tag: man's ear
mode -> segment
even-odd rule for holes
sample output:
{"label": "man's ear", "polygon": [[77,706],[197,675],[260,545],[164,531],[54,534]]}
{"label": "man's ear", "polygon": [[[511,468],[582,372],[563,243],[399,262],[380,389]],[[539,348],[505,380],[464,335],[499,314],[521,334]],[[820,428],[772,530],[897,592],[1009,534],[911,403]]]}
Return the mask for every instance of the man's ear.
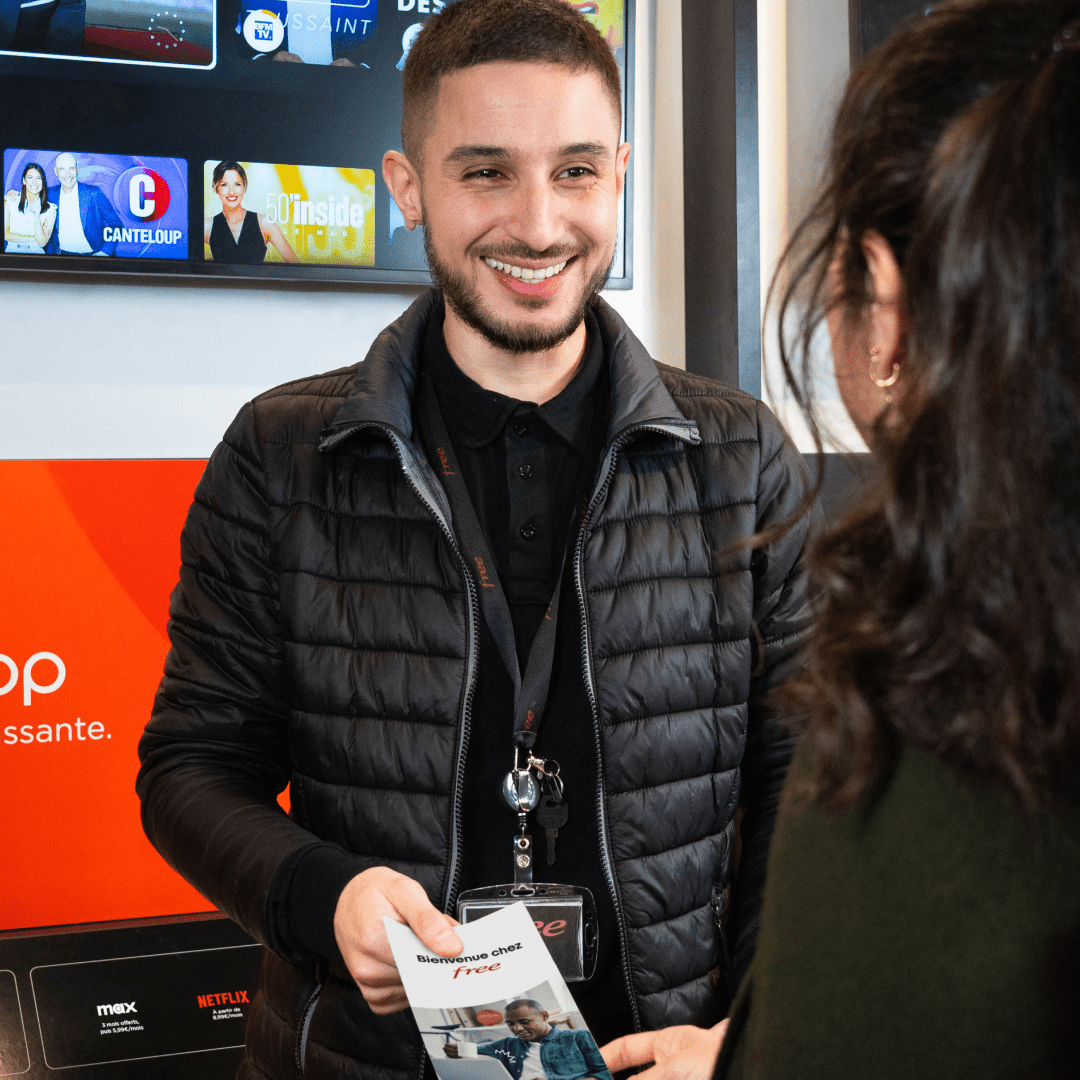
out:
{"label": "man's ear", "polygon": [[412,231],[417,225],[423,225],[423,216],[419,173],[405,155],[399,151],[391,150],[385,153],[382,165],[383,179],[402,214],[407,228]]}
{"label": "man's ear", "polygon": [[880,233],[872,229],[864,234],[861,243],[872,281],[872,299],[868,314],[870,344],[880,354],[886,373],[894,361],[901,360],[900,353],[904,328],[904,294],[902,274],[890,245]]}

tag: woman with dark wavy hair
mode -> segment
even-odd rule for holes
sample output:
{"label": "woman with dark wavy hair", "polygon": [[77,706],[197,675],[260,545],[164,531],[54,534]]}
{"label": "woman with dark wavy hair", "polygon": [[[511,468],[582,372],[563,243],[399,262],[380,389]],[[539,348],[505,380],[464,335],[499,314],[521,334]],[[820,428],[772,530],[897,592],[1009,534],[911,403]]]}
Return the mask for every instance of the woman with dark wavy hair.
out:
{"label": "woman with dark wavy hair", "polygon": [[[816,433],[809,343],[823,318],[828,323],[841,396],[877,460],[879,481],[862,503],[820,537],[810,563],[817,582],[817,618],[804,672],[786,694],[803,730],[774,831],[757,953],[734,1003],[715,1075],[726,1078],[1080,1077],[1080,348],[1080,0],[971,0],[943,3],[905,25],[852,74],[836,121],[824,191],[789,249],[790,276],[779,305],[780,326],[802,321],[797,347],[783,356],[787,379]],[[609,1067],[655,1059],[655,1078],[709,1076],[713,1033],[673,1028],[605,1048]]]}

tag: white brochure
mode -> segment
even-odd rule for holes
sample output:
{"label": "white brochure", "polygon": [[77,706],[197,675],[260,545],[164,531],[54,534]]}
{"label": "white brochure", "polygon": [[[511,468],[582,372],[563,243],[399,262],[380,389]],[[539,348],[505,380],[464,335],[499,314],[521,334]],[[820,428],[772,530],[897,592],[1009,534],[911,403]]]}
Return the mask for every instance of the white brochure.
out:
{"label": "white brochure", "polygon": [[427,949],[407,926],[388,918],[384,919],[394,957],[423,1040],[439,1080],[612,1080],[595,1042],[524,904],[518,903],[455,929],[465,948],[460,956],[449,960]]}

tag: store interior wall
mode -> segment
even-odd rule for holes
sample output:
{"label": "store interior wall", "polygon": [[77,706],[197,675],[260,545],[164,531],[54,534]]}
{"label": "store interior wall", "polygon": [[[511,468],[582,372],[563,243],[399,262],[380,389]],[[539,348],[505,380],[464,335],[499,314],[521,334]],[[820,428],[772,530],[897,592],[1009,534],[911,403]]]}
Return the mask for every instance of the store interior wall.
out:
{"label": "store interior wall", "polygon": [[[775,267],[789,239],[812,206],[820,189],[832,123],[850,69],[849,0],[758,0],[759,140],[761,159],[761,273],[764,328],[762,366],[762,397],[770,404],[804,454],[814,452],[814,443],[804,420],[786,391],[779,361],[775,303],[764,308]],[[831,353],[825,327],[820,326],[813,348],[814,391],[819,419],[823,424],[826,451],[864,453],[867,448],[842,407],[832,370]],[[799,312],[795,311],[785,330],[786,340],[793,341]],[[783,291],[783,270],[777,280],[777,291]]]}
{"label": "store interior wall", "polygon": [[[354,363],[363,358],[375,336],[419,295],[416,288],[200,281],[0,272],[0,323],[6,330],[0,369],[0,459],[207,457],[240,406],[255,394],[284,381]],[[681,44],[679,29],[680,0],[638,0],[635,79],[633,289],[604,293],[654,355],[670,364],[685,367],[683,319]]]}
{"label": "store interior wall", "polygon": [[826,161],[826,153],[833,117],[843,92],[850,65],[848,0],[787,0],[786,53],[787,75],[787,214],[790,227],[794,227],[812,205]]}

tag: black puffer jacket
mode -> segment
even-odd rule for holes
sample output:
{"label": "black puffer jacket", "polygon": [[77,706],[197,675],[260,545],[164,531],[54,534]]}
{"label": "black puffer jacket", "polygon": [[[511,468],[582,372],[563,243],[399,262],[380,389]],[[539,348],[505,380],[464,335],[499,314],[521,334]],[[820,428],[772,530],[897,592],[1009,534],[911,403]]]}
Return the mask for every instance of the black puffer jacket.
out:
{"label": "black puffer jacket", "polygon": [[[454,542],[447,500],[413,433],[415,360],[436,295],[428,292],[378,338],[363,364],[273,389],[244,408],[209,462],[183,532],[181,580],[170,605],[172,650],[141,749],[140,791],[146,832],[171,865],[268,948],[261,992],[251,1012],[243,1077],[319,1076],[416,1079],[424,1063],[410,1014],[375,1018],[345,972],[293,947],[279,931],[288,916],[273,906],[298,859],[321,839],[352,853],[353,870],[384,864],[419,880],[437,907],[452,910],[459,864],[457,816],[476,656],[478,605]],[[803,492],[802,462],[767,409],[745,393],[655,363],[614,312],[601,302],[597,314],[611,369],[612,405],[608,444],[573,562],[583,612],[582,641],[587,688],[595,706],[601,854],[620,924],[620,939],[634,1008],[644,1028],[717,1019],[731,965],[715,916],[729,895],[736,804],[745,803],[739,955],[751,951],[771,814],[791,748],[761,700],[789,664],[809,621],[799,561],[805,526],[762,549],[731,554],[728,545],[791,515]],[[274,796],[291,780],[291,818],[279,811]]]}

